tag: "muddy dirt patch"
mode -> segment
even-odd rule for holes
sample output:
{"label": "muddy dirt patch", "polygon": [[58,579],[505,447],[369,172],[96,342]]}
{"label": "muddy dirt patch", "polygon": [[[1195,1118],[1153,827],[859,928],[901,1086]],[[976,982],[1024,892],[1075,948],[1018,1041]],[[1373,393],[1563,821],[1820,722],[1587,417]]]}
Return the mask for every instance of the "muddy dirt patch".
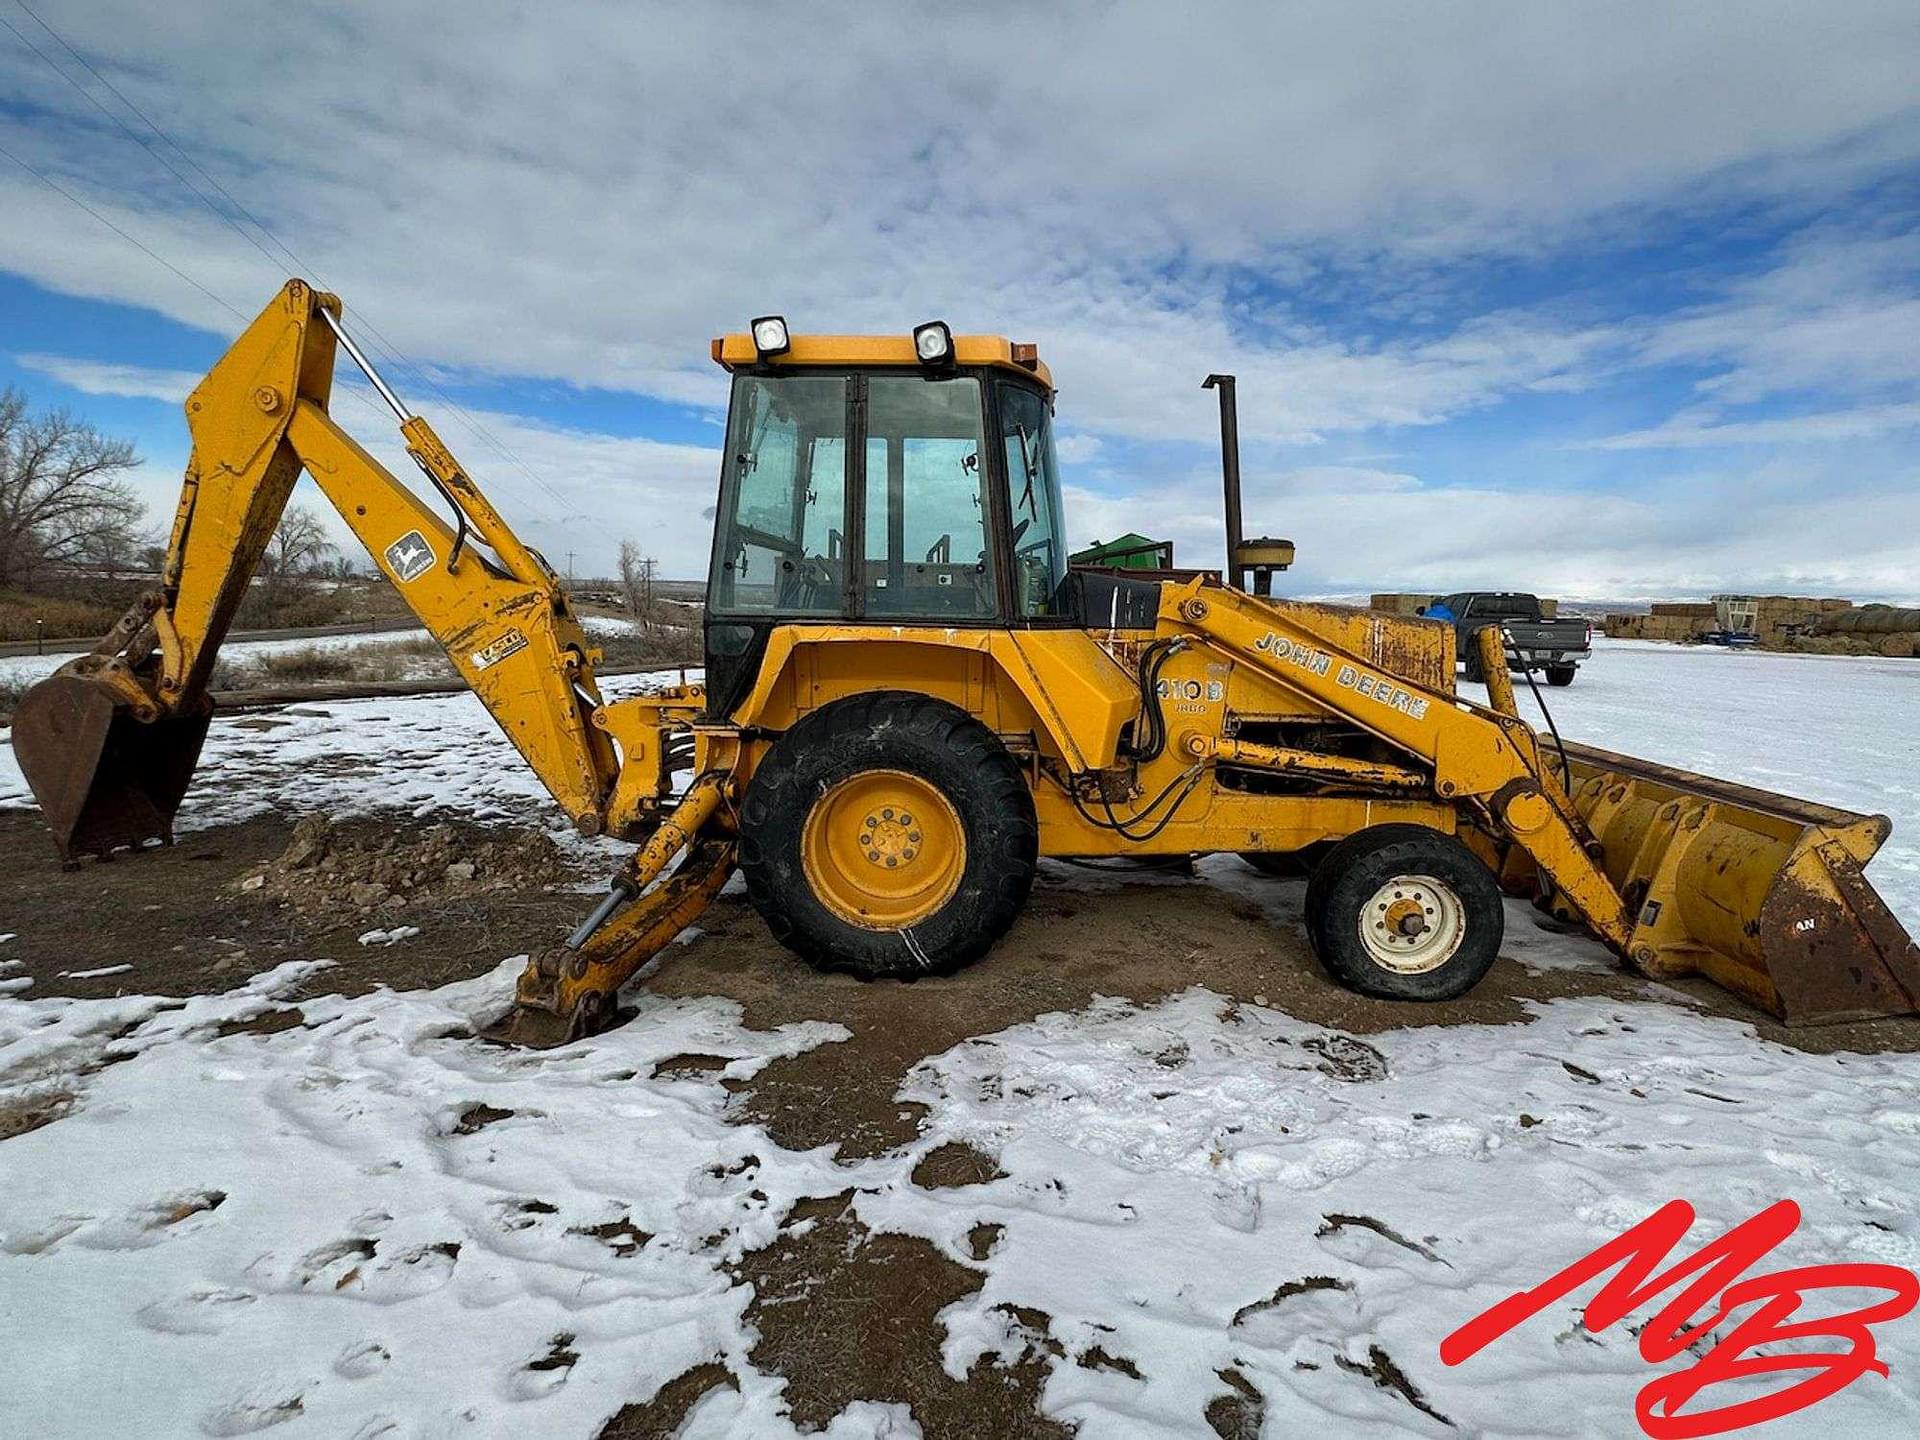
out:
{"label": "muddy dirt patch", "polygon": [[77,1099],[73,1092],[65,1089],[52,1089],[0,1098],[0,1142],[22,1135],[63,1118],[72,1111]]}
{"label": "muddy dirt patch", "polygon": [[946,1332],[938,1314],[982,1288],[983,1274],[948,1258],[923,1238],[871,1231],[855,1214],[850,1191],[807,1207],[805,1224],[790,1224],[773,1243],[742,1258],[734,1273],[756,1291],[746,1317],[760,1337],[750,1357],[757,1370],[786,1376],[788,1413],[801,1430],[821,1428],[856,1400],[908,1404],[926,1439],[978,1437],[1067,1437],[1072,1431],[1038,1413],[1038,1398],[1050,1370],[1046,1356],[1030,1346],[1015,1363],[1001,1365],[983,1357],[958,1381],[946,1373],[941,1354]]}
{"label": "muddy dirt patch", "polygon": [[568,879],[568,868],[558,848],[547,833],[526,827],[495,831],[436,824],[425,829],[339,825],[320,815],[300,818],[283,853],[238,881],[238,889],[281,899],[303,915],[336,916],[347,910],[391,914],[426,905],[499,893],[540,894]]}
{"label": "muddy dirt patch", "polygon": [[[442,877],[406,903],[363,910],[335,891],[297,881],[288,895],[264,883],[246,891],[243,883],[280,865],[295,842],[298,817],[268,817],[183,835],[177,843],[64,869],[36,812],[0,811],[0,865],[8,879],[0,898],[0,934],[14,933],[1,949],[7,979],[30,978],[18,998],[136,994],[183,995],[223,991],[285,961],[332,960],[334,967],[309,981],[308,993],[359,994],[382,982],[400,989],[437,986],[488,971],[508,957],[555,941],[572,926],[591,897],[573,888],[596,877],[553,850],[546,835],[471,825],[429,827],[406,821],[355,820],[327,826],[330,843],[353,855],[398,854],[410,838],[436,857],[449,842],[433,832],[450,832],[458,851],[483,856],[471,883]],[[493,883],[487,865],[508,853],[539,857],[538,884]],[[358,937],[377,927],[391,933],[405,925],[418,930],[390,945],[361,945]],[[290,1013],[252,1028],[299,1023]]]}
{"label": "muddy dirt patch", "polygon": [[983,1185],[1005,1176],[993,1158],[962,1142],[948,1142],[932,1149],[918,1162],[910,1176],[912,1183],[926,1189],[949,1189]]}

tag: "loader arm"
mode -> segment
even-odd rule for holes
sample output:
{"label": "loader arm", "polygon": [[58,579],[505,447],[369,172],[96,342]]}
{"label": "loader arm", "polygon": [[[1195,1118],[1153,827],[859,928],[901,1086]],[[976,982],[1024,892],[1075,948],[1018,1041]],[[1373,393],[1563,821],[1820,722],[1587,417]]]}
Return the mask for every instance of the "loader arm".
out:
{"label": "loader arm", "polygon": [[1542,760],[1535,732],[1517,717],[1497,713],[1390,673],[1334,645],[1251,595],[1198,580],[1162,587],[1161,622],[1200,637],[1420,761],[1431,771],[1433,789],[1444,800],[1478,809],[1493,828],[1513,839],[1601,939],[1622,955],[1627,953],[1633,924],[1624,899],[1593,856],[1590,832],[1561,784]]}
{"label": "loader arm", "polygon": [[[1920,1008],[1920,952],[1861,873],[1891,828],[1885,816],[1860,815],[1569,743],[1546,755],[1537,733],[1518,716],[1499,632],[1489,629],[1478,636],[1492,709],[1388,671],[1333,642],[1287,612],[1241,592],[1196,581],[1162,588],[1160,621],[1217,648],[1414,758],[1405,768],[1339,761],[1347,776],[1383,789],[1430,784],[1438,797],[1475,815],[1481,828],[1510,842],[1500,867],[1509,889],[1531,894],[1563,919],[1578,919],[1641,973],[1657,979],[1698,973],[1793,1025],[1910,1014]],[[1202,738],[1199,752],[1282,771],[1306,758],[1294,752]]]}
{"label": "loader arm", "polygon": [[[185,407],[193,442],[158,592],[149,593],[92,654],[64,668],[21,709],[16,743],[63,853],[107,853],[115,846],[167,835],[205,731],[213,663],[301,473],[310,475],[562,808],[584,834],[601,831],[620,765],[613,744],[592,719],[601,706],[588,640],[554,575],[523,544],[422,418],[408,414],[338,326],[339,300],[296,279],[288,283],[193,391]],[[408,448],[452,518],[397,479],[328,414],[336,350],[344,346],[395,412]]]}

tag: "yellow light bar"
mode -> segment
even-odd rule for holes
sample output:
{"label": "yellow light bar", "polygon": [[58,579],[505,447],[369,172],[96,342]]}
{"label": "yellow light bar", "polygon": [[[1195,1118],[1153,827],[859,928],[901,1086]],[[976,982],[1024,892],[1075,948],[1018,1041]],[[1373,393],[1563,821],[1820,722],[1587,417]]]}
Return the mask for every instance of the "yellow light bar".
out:
{"label": "yellow light bar", "polygon": [[[778,366],[878,366],[921,367],[911,335],[859,336],[792,335],[788,351],[777,358]],[[1050,371],[1030,345],[1017,346],[1000,336],[957,335],[953,337],[957,365],[997,367],[1038,378],[1049,391],[1053,389]],[[714,339],[710,351],[715,362],[729,369],[755,367],[760,358],[751,335],[743,332]]]}

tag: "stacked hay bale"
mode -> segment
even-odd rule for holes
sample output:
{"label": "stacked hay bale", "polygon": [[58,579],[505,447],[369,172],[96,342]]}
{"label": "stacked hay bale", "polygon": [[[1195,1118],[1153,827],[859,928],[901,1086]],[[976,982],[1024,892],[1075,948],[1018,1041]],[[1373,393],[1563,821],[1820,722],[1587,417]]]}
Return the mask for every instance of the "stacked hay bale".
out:
{"label": "stacked hay bale", "polygon": [[[1796,650],[1814,653],[1880,653],[1877,638],[1873,645],[1859,646],[1844,638],[1853,633],[1848,617],[1865,614],[1844,598],[1769,595],[1753,597],[1756,644],[1763,648]],[[1651,605],[1648,615],[1608,614],[1603,625],[1608,636],[1684,643],[1693,642],[1722,627],[1712,602],[1662,602]],[[1909,625],[1903,621],[1896,626],[1884,621],[1874,635],[1904,634],[1909,629],[1920,633],[1920,623]],[[1911,618],[1920,612],[1900,612]]]}
{"label": "stacked hay bale", "polygon": [[1661,602],[1653,604],[1646,615],[1612,614],[1605,616],[1604,630],[1611,637],[1663,641],[1676,643],[1692,641],[1717,628],[1714,606],[1706,602]]}
{"label": "stacked hay bale", "polygon": [[1920,609],[1875,604],[1821,615],[1813,626],[1810,640],[1814,646],[1829,647],[1826,653],[1877,654],[1893,658],[1912,658],[1920,655]]}
{"label": "stacked hay bale", "polygon": [[1828,597],[1805,597],[1771,595],[1756,597],[1756,632],[1758,644],[1768,648],[1782,648],[1789,637],[1814,630],[1825,618],[1852,610],[1851,600]]}
{"label": "stacked hay bale", "polygon": [[1395,593],[1377,593],[1370,596],[1369,609],[1402,616],[1415,616],[1439,597],[1431,594]]}

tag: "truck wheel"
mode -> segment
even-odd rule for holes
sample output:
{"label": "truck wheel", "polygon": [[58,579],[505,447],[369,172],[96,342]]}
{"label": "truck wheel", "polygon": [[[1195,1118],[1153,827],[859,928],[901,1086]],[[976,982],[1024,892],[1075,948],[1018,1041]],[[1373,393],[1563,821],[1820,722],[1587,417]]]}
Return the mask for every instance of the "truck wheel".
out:
{"label": "truck wheel", "polygon": [[1476,638],[1471,636],[1461,642],[1464,652],[1460,658],[1464,673],[1463,678],[1470,683],[1484,683],[1486,679],[1481,661]]}
{"label": "truck wheel", "polygon": [[1494,963],[1504,936],[1504,907],[1495,877],[1459,839],[1421,826],[1394,824],[1360,830],[1337,845],[1317,870],[1305,896],[1308,935],[1323,964],[1338,982],[1359,993],[1389,999],[1434,1001],[1457,998],[1471,989]]}
{"label": "truck wheel", "polygon": [[993,733],[952,704],[908,692],[877,692],[832,703],[786,731],[756,769],[742,805],[740,859],[751,899],[776,939],[817,969],[843,971],[869,979],[948,974],[983,955],[1017,919],[1030,890],[1037,862],[1037,826],[1031,793],[1019,768]]}
{"label": "truck wheel", "polygon": [[1546,674],[1549,685],[1557,687],[1564,687],[1572,684],[1578,668],[1573,665],[1547,665]]}

